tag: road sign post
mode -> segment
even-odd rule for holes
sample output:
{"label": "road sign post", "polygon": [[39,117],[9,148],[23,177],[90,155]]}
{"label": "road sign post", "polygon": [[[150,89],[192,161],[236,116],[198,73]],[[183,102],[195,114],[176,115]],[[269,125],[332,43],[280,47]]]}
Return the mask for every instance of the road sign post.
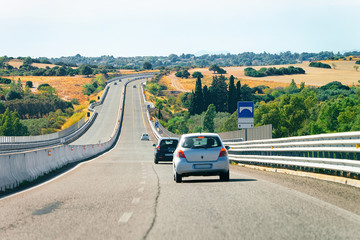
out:
{"label": "road sign post", "polygon": [[238,102],[238,128],[241,129],[245,129],[245,141],[247,141],[247,129],[249,128],[253,128],[254,126],[254,103],[252,102]]}

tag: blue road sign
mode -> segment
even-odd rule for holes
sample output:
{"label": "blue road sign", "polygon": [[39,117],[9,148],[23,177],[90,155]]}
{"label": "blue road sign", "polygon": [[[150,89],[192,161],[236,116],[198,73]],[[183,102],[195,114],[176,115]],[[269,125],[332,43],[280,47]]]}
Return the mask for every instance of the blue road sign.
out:
{"label": "blue road sign", "polygon": [[254,103],[252,102],[238,102],[238,128],[253,128],[254,126]]}
{"label": "blue road sign", "polygon": [[238,118],[254,118],[254,103],[252,102],[238,102]]}
{"label": "blue road sign", "polygon": [[158,128],[159,126],[159,122],[157,120],[155,123],[155,128]]}

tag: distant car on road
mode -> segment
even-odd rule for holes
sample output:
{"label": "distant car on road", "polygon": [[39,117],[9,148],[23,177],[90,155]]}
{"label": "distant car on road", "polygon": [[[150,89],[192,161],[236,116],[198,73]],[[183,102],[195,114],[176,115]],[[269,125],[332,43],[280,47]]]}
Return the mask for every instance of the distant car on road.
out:
{"label": "distant car on road", "polygon": [[169,137],[160,137],[157,144],[155,147],[154,154],[154,163],[157,164],[158,164],[159,161],[172,161],[173,159],[173,154],[176,148],[179,141],[179,138]]}
{"label": "distant car on road", "polygon": [[221,181],[229,181],[229,169],[228,146],[224,146],[218,134],[210,133],[197,133],[193,134],[185,134],[181,136],[180,141],[174,154],[173,163],[174,180],[179,183],[182,182],[182,178],[188,176],[206,176],[219,175]]}
{"label": "distant car on road", "polygon": [[141,136],[141,140],[145,140],[149,141],[150,139],[148,134],[147,133],[143,133]]}
{"label": "distant car on road", "polygon": [[136,85],[133,85],[133,88],[136,88]]}

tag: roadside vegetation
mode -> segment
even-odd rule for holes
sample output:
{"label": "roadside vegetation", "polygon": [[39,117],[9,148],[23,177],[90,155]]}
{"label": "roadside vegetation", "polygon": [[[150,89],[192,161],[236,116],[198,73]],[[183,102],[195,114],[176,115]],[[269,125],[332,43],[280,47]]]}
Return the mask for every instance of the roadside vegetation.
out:
{"label": "roadside vegetation", "polygon": [[[97,100],[104,88],[106,80],[119,74],[119,68],[122,68],[121,72],[137,72],[142,70],[149,71],[154,69],[161,70],[146,86],[148,100],[154,102],[156,108],[150,114],[158,118],[161,123],[171,131],[178,133],[205,131],[215,132],[237,130],[236,101],[254,101],[256,108],[256,125],[273,124],[274,137],[282,137],[331,132],[356,130],[360,124],[358,107],[358,80],[357,76],[360,52],[336,53],[329,52],[311,53],[297,53],[285,52],[277,54],[247,52],[239,54],[225,54],[196,56],[191,54],[173,55],[162,57],[130,57],[126,58],[109,56],[93,57],[76,56],[56,58],[37,58],[23,57],[15,58],[4,56],[0,58],[0,94],[1,134],[7,134],[4,125],[15,133],[34,135],[55,132],[71,125],[86,115],[86,109],[89,103]],[[310,73],[305,75],[304,67],[307,72],[322,71],[311,69],[305,61],[326,65],[331,66],[338,74],[347,73],[351,83],[323,82]],[[169,85],[175,78],[181,79],[182,88]],[[312,82],[307,86],[301,81],[310,77]],[[261,66],[286,64],[291,66],[267,67]],[[291,75],[293,79],[288,87],[289,79],[285,79],[287,75]],[[260,83],[250,77],[263,77]],[[280,79],[281,83],[275,84],[273,79]],[[351,124],[345,122],[350,119],[357,124]]]}
{"label": "roadside vegetation", "polygon": [[320,62],[312,62],[308,65],[311,67],[326,68],[332,69],[330,68],[332,67],[328,64]]}
{"label": "roadside vegetation", "polygon": [[250,68],[245,68],[244,72],[245,76],[256,77],[274,76],[279,75],[286,75],[301,74],[305,74],[305,70],[299,67],[289,66],[288,68],[282,67],[278,69],[274,67],[266,68],[264,67],[258,70],[255,70],[254,68],[248,67]]}
{"label": "roadside vegetation", "polygon": [[156,109],[152,110],[152,115],[159,119],[160,123],[170,131],[179,134],[204,131],[213,132],[220,132],[237,130],[237,101],[255,101],[255,126],[273,124],[273,138],[286,137],[360,130],[360,87],[356,86],[349,87],[337,81],[331,82],[321,87],[307,86],[303,83],[297,85],[293,79],[287,87],[270,88],[266,86],[257,86],[252,88],[232,76],[228,78],[223,75],[212,76],[212,85],[202,85],[201,76],[197,78],[194,91],[175,94],[175,95],[166,90],[166,86],[159,86],[156,80],[146,85],[150,95],[150,100],[154,101]]}

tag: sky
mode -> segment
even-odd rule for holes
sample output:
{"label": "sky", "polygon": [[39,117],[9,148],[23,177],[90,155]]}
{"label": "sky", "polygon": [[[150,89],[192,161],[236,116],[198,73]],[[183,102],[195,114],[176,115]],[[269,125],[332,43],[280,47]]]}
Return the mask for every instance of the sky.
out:
{"label": "sky", "polygon": [[295,52],[347,51],[360,50],[360,35],[359,20],[360,0],[192,0],[50,0],[0,0],[0,56],[19,57],[51,57],[72,56],[78,54],[83,56],[94,57],[105,55],[112,55],[116,57],[149,56],[167,56],[171,54],[194,54],[203,50],[212,52],[225,51],[234,54],[245,52],[263,52],[276,53],[288,51]]}

